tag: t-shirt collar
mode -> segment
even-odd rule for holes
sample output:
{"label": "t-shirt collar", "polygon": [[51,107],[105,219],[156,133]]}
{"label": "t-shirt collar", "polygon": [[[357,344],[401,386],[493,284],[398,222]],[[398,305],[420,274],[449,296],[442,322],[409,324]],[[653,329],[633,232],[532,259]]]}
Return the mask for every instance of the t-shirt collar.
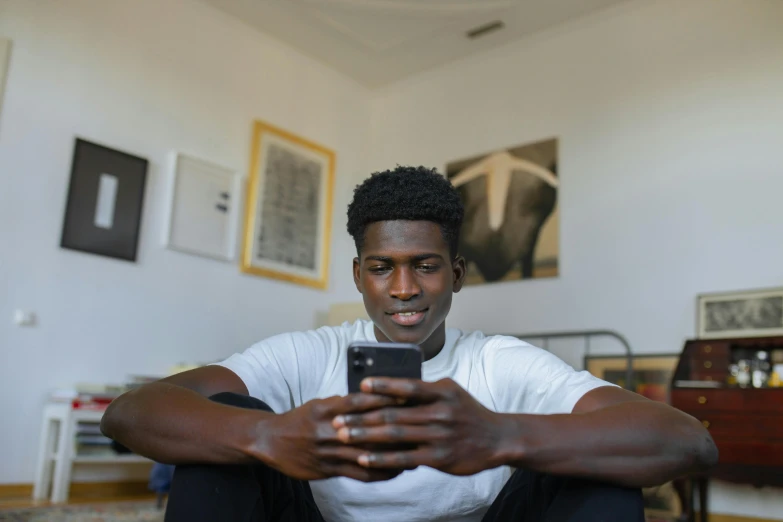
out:
{"label": "t-shirt collar", "polygon": [[[459,330],[455,329],[446,328],[446,337],[444,345],[440,352],[436,356],[429,360],[423,362],[423,369],[426,369],[430,372],[439,370],[446,366],[448,362],[460,335]],[[375,337],[374,323],[368,320],[365,326],[365,336],[368,341],[373,342],[378,342],[376,335]]]}

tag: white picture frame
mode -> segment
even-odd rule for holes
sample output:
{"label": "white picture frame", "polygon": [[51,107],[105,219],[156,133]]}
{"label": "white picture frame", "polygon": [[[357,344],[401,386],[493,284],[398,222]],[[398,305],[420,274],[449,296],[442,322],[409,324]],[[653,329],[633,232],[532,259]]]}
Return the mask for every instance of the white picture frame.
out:
{"label": "white picture frame", "polygon": [[243,179],[238,171],[175,150],[170,156],[168,200],[163,239],[164,246],[172,250],[226,262],[236,261],[238,254],[238,237],[243,201]]}
{"label": "white picture frame", "polygon": [[783,288],[777,288],[702,294],[697,297],[697,338],[704,339],[762,337],[783,335]]}
{"label": "white picture frame", "polygon": [[11,45],[11,40],[5,37],[0,36],[0,116],[2,115],[2,111],[8,66],[10,61]]}

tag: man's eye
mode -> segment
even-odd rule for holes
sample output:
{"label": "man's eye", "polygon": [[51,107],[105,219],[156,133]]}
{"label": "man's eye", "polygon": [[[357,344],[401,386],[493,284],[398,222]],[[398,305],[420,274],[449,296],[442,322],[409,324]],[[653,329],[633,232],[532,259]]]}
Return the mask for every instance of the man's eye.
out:
{"label": "man's eye", "polygon": [[430,264],[421,264],[423,265],[418,265],[418,269],[427,272],[432,272],[438,269],[438,265]]}
{"label": "man's eye", "polygon": [[372,273],[383,273],[389,270],[390,268],[391,267],[383,266],[373,266],[368,269]]}

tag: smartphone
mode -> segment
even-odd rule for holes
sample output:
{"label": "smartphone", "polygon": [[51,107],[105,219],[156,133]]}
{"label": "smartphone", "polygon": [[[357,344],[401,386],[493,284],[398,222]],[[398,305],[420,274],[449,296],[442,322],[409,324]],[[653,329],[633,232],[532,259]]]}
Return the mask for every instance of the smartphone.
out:
{"label": "smartphone", "polygon": [[418,345],[405,343],[387,343],[353,342],[348,346],[347,369],[348,389],[349,393],[355,393],[360,391],[360,383],[364,378],[374,376],[421,379],[422,353]]}

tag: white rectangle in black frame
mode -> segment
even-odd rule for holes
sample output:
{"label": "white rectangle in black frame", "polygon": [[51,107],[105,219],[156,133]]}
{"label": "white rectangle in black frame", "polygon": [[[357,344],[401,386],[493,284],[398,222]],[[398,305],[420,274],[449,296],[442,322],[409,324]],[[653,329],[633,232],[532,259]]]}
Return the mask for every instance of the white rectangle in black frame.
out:
{"label": "white rectangle in black frame", "polygon": [[111,229],[113,225],[116,202],[118,183],[118,177],[105,173],[100,175],[97,200],[94,219],[95,226],[106,229]]}

